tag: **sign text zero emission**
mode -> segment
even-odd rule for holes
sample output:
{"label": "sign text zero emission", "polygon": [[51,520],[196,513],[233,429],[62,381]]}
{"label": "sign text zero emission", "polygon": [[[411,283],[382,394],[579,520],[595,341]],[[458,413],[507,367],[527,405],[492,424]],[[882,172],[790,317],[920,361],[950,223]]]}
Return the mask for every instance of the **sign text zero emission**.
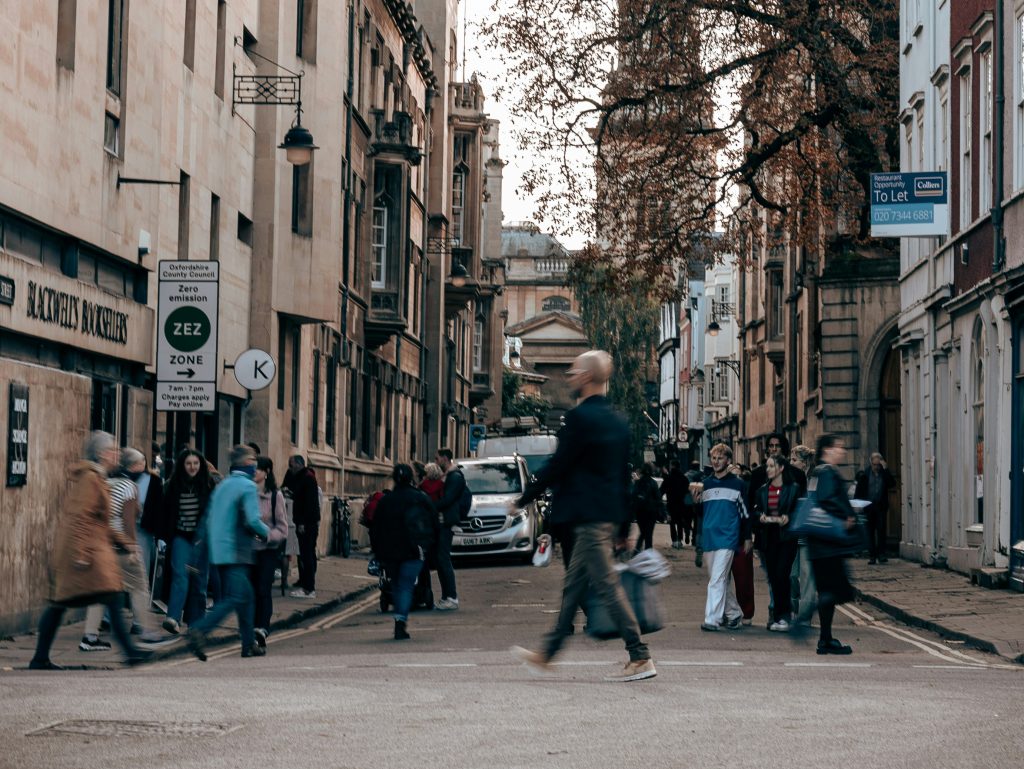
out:
{"label": "sign text zero emission", "polygon": [[949,234],[948,193],[947,172],[889,173],[871,174],[870,204],[871,226],[871,236],[876,237],[932,236]]}
{"label": "sign text zero emission", "polygon": [[159,261],[157,372],[157,411],[213,411],[215,407],[217,368],[217,354],[219,267],[218,261]]}

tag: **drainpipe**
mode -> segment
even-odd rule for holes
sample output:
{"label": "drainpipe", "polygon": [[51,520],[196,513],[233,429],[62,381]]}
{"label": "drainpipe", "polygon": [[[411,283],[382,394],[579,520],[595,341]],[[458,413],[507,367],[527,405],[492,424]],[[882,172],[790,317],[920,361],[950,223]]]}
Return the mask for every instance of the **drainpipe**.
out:
{"label": "drainpipe", "polygon": [[[348,73],[346,87],[347,101],[346,118],[346,132],[344,153],[346,178],[342,180],[343,186],[343,235],[342,252],[343,258],[341,287],[342,291],[342,298],[339,323],[341,342],[346,348],[345,363],[346,368],[351,366],[347,318],[349,291],[348,283],[350,266],[351,174],[351,144],[354,85],[353,73],[354,63],[353,47],[354,43],[355,15],[354,5],[350,2],[348,8],[349,12],[348,29]],[[340,487],[342,496],[346,495],[346,456],[349,445],[349,421],[355,416],[348,413],[348,384],[342,384],[342,402],[337,412],[347,414],[347,419],[343,427],[339,423],[340,431],[339,445],[340,477]],[[347,383],[347,377],[342,380]]]}
{"label": "drainpipe", "polygon": [[994,146],[994,188],[993,205],[991,211],[994,243],[993,252],[993,275],[1003,270],[1005,262],[1005,241],[1003,231],[1003,209],[1004,163],[1005,149],[1004,145],[1005,81],[1004,46],[1005,31],[1003,3],[997,0],[994,10],[994,92],[995,110],[993,138]]}

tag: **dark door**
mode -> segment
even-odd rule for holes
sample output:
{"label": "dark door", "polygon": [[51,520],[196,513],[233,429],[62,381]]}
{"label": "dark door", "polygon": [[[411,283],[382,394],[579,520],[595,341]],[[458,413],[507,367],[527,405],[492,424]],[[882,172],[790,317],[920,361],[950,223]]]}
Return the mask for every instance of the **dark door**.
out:
{"label": "dark door", "polygon": [[897,350],[890,350],[887,354],[883,366],[879,391],[880,402],[879,415],[879,451],[883,456],[896,481],[896,488],[889,492],[889,509],[886,525],[886,540],[888,549],[898,548],[902,535],[901,486],[901,392],[900,355]]}

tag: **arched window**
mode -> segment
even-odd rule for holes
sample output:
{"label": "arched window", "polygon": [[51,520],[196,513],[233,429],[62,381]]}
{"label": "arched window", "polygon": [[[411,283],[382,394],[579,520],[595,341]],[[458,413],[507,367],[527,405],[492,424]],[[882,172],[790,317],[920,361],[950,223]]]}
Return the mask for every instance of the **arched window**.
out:
{"label": "arched window", "polygon": [[567,298],[560,296],[549,296],[542,301],[542,311],[558,311],[567,312],[571,311],[571,304]]}

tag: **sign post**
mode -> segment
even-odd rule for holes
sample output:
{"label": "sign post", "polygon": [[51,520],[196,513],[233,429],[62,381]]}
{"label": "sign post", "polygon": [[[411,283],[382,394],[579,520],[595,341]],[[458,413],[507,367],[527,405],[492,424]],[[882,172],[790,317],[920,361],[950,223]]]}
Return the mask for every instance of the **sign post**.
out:
{"label": "sign post", "polygon": [[904,237],[947,236],[949,232],[948,190],[947,173],[943,171],[926,173],[889,173],[871,174],[870,207],[872,237]]}
{"label": "sign post", "polygon": [[219,278],[219,263],[211,261],[165,261],[159,263],[157,372],[156,407],[159,411],[184,411],[213,412],[216,406]]}

